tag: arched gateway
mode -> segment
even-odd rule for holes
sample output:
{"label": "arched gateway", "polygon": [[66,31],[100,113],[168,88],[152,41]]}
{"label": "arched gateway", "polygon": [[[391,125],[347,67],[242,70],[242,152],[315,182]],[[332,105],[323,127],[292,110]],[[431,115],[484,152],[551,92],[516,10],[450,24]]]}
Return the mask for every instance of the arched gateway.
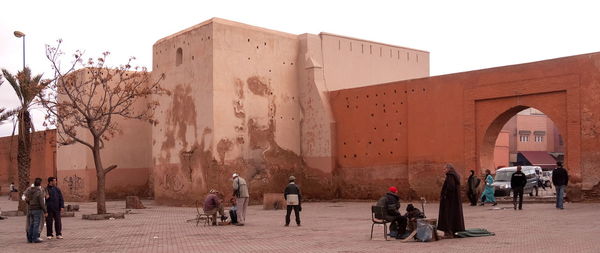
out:
{"label": "arched gateway", "polygon": [[[460,168],[461,175],[466,176],[467,169],[479,170],[493,167],[493,150],[496,138],[504,124],[518,112],[529,107],[535,107],[548,115],[560,130],[566,145],[565,163],[571,176],[568,193],[572,199],[600,197],[600,53],[594,53],[531,63],[418,79],[331,92],[330,97],[336,123],[337,173],[347,185],[349,197],[362,194],[361,190],[367,189],[375,191],[384,183],[399,185],[409,197],[426,196],[433,198],[438,197],[441,181],[443,164],[449,162]],[[369,177],[352,177],[359,171],[375,171]]]}

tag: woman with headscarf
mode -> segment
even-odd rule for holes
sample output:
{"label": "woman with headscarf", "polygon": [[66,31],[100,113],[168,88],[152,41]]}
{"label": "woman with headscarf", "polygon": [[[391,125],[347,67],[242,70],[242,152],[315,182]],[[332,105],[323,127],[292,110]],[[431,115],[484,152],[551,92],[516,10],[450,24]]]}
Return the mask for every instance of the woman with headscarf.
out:
{"label": "woman with headscarf", "polygon": [[445,180],[441,191],[438,221],[438,230],[444,231],[447,237],[453,237],[455,232],[463,231],[465,230],[460,189],[460,177],[451,164],[446,164],[445,169]]}
{"label": "woman with headscarf", "polygon": [[493,185],[494,181],[494,179],[489,169],[486,169],[485,182],[485,187],[483,192],[481,196],[481,201],[480,205],[482,206],[487,202],[493,203],[493,206],[497,205],[494,194],[495,190]]}

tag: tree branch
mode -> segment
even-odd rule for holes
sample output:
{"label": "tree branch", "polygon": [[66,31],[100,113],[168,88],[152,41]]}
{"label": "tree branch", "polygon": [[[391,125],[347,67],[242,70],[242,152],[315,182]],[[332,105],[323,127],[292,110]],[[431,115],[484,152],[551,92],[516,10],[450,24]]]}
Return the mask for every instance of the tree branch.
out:
{"label": "tree branch", "polygon": [[104,169],[104,174],[106,174],[113,170],[113,169],[117,168],[117,165],[112,165],[108,167],[109,168]]}

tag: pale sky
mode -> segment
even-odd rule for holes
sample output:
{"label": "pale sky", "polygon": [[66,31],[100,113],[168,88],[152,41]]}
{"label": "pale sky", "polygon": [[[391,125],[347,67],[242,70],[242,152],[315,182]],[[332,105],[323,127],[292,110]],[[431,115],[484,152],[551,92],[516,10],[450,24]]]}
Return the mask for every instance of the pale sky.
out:
{"label": "pale sky", "polygon": [[[77,49],[85,50],[87,56],[96,57],[105,50],[113,53],[107,63],[117,65],[126,61],[129,56],[136,56],[138,65],[151,67],[153,44],[160,39],[213,17],[217,17],[294,34],[326,32],[401,46],[429,51],[431,76],[542,60],[600,51],[600,4],[595,1],[512,1],[466,1],[462,0],[418,1],[357,1],[349,0],[341,1],[311,0],[293,1],[279,0],[269,1],[253,0],[230,1],[222,0],[211,1],[199,0],[193,1],[165,0],[161,1],[105,0],[100,1],[42,0],[8,0],[0,4],[0,68],[5,68],[14,73],[22,68],[22,39],[14,37],[13,31],[18,30],[26,34],[26,64],[35,73],[45,73],[48,77],[51,73],[45,54],[44,44],[54,44],[59,37],[64,40],[65,52],[70,53]],[[17,105],[16,96],[7,82],[0,87],[0,107],[13,107]],[[12,129],[11,124],[2,124],[0,128],[0,136],[10,135]],[[36,113],[36,129],[42,129],[40,113]]]}

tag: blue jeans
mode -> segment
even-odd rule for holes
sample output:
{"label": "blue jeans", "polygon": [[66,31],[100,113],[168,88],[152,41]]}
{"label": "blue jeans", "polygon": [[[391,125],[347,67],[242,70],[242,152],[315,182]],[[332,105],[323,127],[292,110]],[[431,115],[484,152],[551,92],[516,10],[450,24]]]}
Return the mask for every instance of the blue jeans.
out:
{"label": "blue jeans", "polygon": [[30,221],[27,236],[28,242],[33,242],[37,241],[40,236],[40,223],[42,219],[43,215],[43,210],[29,210],[28,219],[30,219]]}
{"label": "blue jeans", "polygon": [[565,185],[561,185],[559,186],[555,186],[556,194],[556,208],[564,209],[563,208],[563,204],[564,192],[566,187]]}

